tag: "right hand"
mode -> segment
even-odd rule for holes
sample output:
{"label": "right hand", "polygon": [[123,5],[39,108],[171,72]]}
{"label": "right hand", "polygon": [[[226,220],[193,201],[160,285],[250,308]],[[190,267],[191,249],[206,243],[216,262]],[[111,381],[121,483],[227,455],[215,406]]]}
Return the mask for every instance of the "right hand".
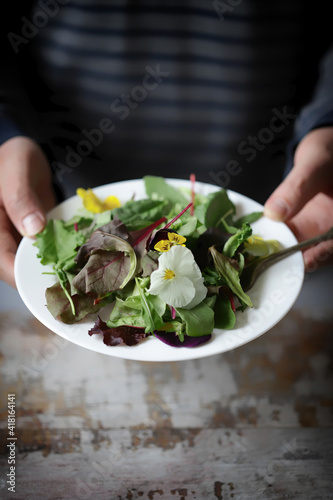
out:
{"label": "right hand", "polygon": [[46,220],[45,213],[55,205],[56,200],[51,181],[51,170],[48,160],[39,145],[28,137],[19,136],[8,140],[0,146],[0,279],[6,282],[15,288],[14,271],[14,261],[19,241],[23,235],[32,237],[45,228]]}
{"label": "right hand", "polygon": [[[332,174],[333,164],[333,126],[327,126],[312,130],[302,139],[296,149],[294,157],[294,166],[289,174],[277,188],[267,201],[265,205],[265,215],[275,220],[284,221],[294,233],[298,241],[303,241],[326,232],[333,226],[333,178]],[[328,240],[304,250],[303,253],[306,271],[310,272],[322,267],[333,264],[333,240]]]}

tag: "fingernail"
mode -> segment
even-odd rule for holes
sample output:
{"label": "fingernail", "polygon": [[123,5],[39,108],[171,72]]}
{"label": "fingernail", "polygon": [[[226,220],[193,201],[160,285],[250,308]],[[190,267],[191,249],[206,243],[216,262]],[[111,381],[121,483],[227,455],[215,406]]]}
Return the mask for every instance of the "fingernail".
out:
{"label": "fingernail", "polygon": [[289,207],[283,198],[275,198],[264,206],[264,214],[268,217],[274,220],[281,221],[285,220],[289,210]]}
{"label": "fingernail", "polygon": [[33,236],[40,232],[44,227],[44,219],[41,213],[36,212],[28,215],[23,219],[22,224],[25,237],[26,236]]}

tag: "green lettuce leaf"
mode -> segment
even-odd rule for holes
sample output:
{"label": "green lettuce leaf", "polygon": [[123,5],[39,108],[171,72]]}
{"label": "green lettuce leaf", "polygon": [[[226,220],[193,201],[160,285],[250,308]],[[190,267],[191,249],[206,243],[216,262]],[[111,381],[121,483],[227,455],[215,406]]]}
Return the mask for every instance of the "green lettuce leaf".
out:
{"label": "green lettuce leaf", "polygon": [[233,223],[236,228],[241,228],[244,223],[248,223],[251,224],[259,219],[263,216],[263,212],[261,211],[259,212],[253,212],[249,214],[243,216],[238,219]]}
{"label": "green lettuce leaf", "polygon": [[223,189],[210,195],[208,201],[206,205],[206,210],[205,215],[204,224],[207,228],[216,227],[220,227],[222,219],[231,220],[236,211],[235,206],[229,198],[226,190]]}
{"label": "green lettuce leaf", "polygon": [[109,319],[107,323],[108,327],[114,327],[124,325],[134,326],[144,328],[146,333],[151,333],[161,328],[164,322],[162,318],[166,309],[166,305],[158,296],[154,296],[146,292],[146,285],[149,280],[141,279],[136,279],[136,285],[131,296],[123,300],[118,297],[116,299],[115,305],[112,311]]}
{"label": "green lettuce leaf", "polygon": [[250,307],[253,307],[252,301],[248,295],[244,291],[241,285],[240,280],[239,272],[228,257],[222,253],[218,252],[214,246],[209,249],[213,258],[214,264],[217,271],[221,277],[222,277],[226,284],[239,299],[246,305]]}
{"label": "green lettuce leaf", "polygon": [[185,323],[185,330],[187,335],[192,336],[197,336],[208,335],[213,331],[214,327],[214,311],[207,302],[207,298],[205,300],[196,306],[191,309],[176,308],[176,312]]}
{"label": "green lettuce leaf", "polygon": [[184,207],[188,204],[188,200],[181,192],[181,191],[166,182],[163,177],[155,176],[146,176],[143,178],[145,185],[145,189],[148,196],[153,199],[166,200],[169,204],[169,209],[175,205],[179,205]]}
{"label": "green lettuce leaf", "polygon": [[[76,249],[84,243],[84,238],[79,232],[75,231],[74,225],[68,226],[63,220],[52,219],[47,222],[45,229],[40,233],[36,235],[36,240],[35,244],[38,248],[38,252],[37,256],[40,260],[42,265],[47,265],[58,264],[61,262],[66,262],[67,269],[75,265],[73,258],[76,256]],[[63,267],[60,264],[59,267]]]}
{"label": "green lettuce leaf", "polygon": [[252,234],[252,229],[249,223],[244,223],[240,229],[228,239],[223,248],[223,252],[227,257],[232,258],[235,254],[240,245],[249,238]]}
{"label": "green lettuce leaf", "polygon": [[166,308],[166,304],[158,296],[149,294],[146,290],[146,285],[148,281],[149,284],[149,279],[140,279],[136,278],[136,287],[139,293],[141,304],[141,310],[144,321],[146,328],[146,333],[151,333],[159,329],[163,326],[163,321],[162,317],[164,314]]}
{"label": "green lettuce leaf", "polygon": [[222,329],[231,329],[235,326],[236,318],[235,312],[233,311],[230,300],[226,295],[217,295],[216,301],[214,309],[215,315],[215,327]]}
{"label": "green lettuce leaf", "polygon": [[138,327],[142,328],[146,327],[144,319],[141,313],[142,308],[140,296],[136,295],[123,300],[117,297],[113,309],[107,322],[108,327],[115,327],[125,325]]}
{"label": "green lettuce leaf", "polygon": [[164,200],[154,200],[147,198],[149,199],[135,200],[130,200],[121,207],[112,210],[113,217],[119,218],[126,226],[129,231],[137,230],[145,227],[164,216],[168,209],[167,207],[168,203]]}

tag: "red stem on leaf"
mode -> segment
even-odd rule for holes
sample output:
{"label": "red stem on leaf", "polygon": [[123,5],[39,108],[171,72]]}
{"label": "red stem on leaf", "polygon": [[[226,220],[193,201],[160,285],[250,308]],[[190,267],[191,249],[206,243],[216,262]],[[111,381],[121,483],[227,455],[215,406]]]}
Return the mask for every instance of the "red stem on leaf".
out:
{"label": "red stem on leaf", "polygon": [[191,203],[186,206],[188,207],[186,207],[177,215],[163,228],[166,229],[167,229],[180,217],[193,205],[192,201]]}
{"label": "red stem on leaf", "polygon": [[229,292],[229,298],[232,310],[235,314],[236,310],[234,299],[232,292]]}
{"label": "red stem on leaf", "polygon": [[146,229],[145,233],[140,236],[133,244],[132,247],[133,247],[139,243],[141,241],[154,230],[154,229],[167,220],[165,217],[163,217],[161,218],[146,228]]}
{"label": "red stem on leaf", "polygon": [[194,173],[193,172],[190,176],[191,188],[191,197],[192,203],[191,210],[190,212],[192,217],[194,214],[194,209],[195,191],[195,187],[196,177]]}
{"label": "red stem on leaf", "polygon": [[76,221],[74,224],[74,228],[75,232],[78,232],[78,224]]}

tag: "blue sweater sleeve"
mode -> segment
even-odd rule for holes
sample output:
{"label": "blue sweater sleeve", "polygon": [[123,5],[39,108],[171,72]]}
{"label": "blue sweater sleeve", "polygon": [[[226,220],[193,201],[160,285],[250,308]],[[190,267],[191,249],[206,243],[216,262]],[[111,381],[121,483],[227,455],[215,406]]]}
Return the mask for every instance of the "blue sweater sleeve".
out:
{"label": "blue sweater sleeve", "polygon": [[19,135],[25,135],[25,128],[20,118],[20,113],[23,117],[23,111],[27,104],[24,94],[23,86],[20,85],[20,78],[16,68],[14,58],[12,62],[7,53],[7,57],[1,58],[1,63],[2,69],[0,77],[0,144],[13,137]]}
{"label": "blue sweater sleeve", "polygon": [[289,172],[293,165],[293,158],[295,150],[299,142],[312,130],[326,126],[333,126],[333,43],[325,54],[319,64],[319,77],[313,93],[311,101],[306,104],[301,110],[295,122],[294,132],[294,136],[288,146],[287,159],[285,174]]}
{"label": "blue sweater sleeve", "polygon": [[18,14],[23,14],[28,13],[31,9],[32,5],[31,1],[23,2],[19,0],[16,4],[15,14],[11,11],[1,25],[0,31],[2,43],[2,47],[0,61],[1,65],[0,80],[0,144],[11,138],[19,135],[23,135],[38,139],[36,136],[36,114],[34,109],[30,102],[26,92],[25,83],[31,77],[31,73],[27,72],[22,72],[22,61],[25,60],[26,49],[31,40],[25,39],[25,43],[20,44],[19,51],[12,40],[24,39],[21,32],[22,28],[22,20]]}

